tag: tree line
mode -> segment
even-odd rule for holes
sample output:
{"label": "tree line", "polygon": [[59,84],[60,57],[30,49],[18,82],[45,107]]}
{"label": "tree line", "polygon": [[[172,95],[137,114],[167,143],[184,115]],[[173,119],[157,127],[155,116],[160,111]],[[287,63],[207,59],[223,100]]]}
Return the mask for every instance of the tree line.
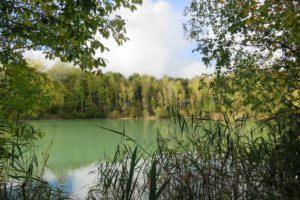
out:
{"label": "tree line", "polygon": [[108,117],[112,118],[127,117],[131,118],[146,117],[167,117],[171,108],[178,110],[181,114],[186,115],[200,111],[208,115],[211,115],[219,111],[213,94],[213,90],[208,87],[213,80],[213,76],[197,76],[191,79],[175,78],[165,76],[159,79],[150,75],[142,75],[135,73],[126,78],[120,73],[111,72],[103,73],[88,73],[69,65],[62,63],[57,63],[47,70],[43,70],[40,63],[32,60],[29,65],[39,71],[44,71],[40,74],[46,77],[47,81],[42,85],[44,93],[40,95],[46,95],[47,103],[34,112],[25,114],[30,117],[51,117],[56,116],[64,118],[69,118]]}

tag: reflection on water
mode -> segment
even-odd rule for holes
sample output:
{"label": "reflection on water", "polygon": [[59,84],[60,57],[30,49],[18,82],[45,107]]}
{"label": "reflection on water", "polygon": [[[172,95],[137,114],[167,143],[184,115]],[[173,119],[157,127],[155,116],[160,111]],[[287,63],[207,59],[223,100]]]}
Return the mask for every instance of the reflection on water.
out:
{"label": "reflection on water", "polygon": [[89,165],[68,171],[63,178],[61,177],[56,176],[50,169],[46,169],[44,175],[45,180],[47,180],[51,185],[55,186],[59,186],[63,188],[63,190],[74,195],[74,197],[78,198],[79,199],[84,199],[86,196],[90,187],[93,185],[95,178],[96,173],[90,173],[96,169],[96,164],[94,164],[94,163]]}
{"label": "reflection on water", "polygon": [[88,189],[92,184],[96,175],[89,172],[95,170],[96,164],[100,161],[107,160],[113,156],[117,146],[121,139],[120,135],[96,127],[101,126],[120,131],[125,127],[126,133],[128,135],[149,150],[154,150],[156,143],[156,137],[158,129],[162,133],[167,133],[171,123],[165,120],[153,121],[155,120],[118,120],[99,119],[95,120],[51,120],[29,121],[35,128],[40,130],[46,135],[37,144],[37,151],[40,156],[43,152],[47,152],[50,144],[50,155],[47,164],[47,169],[44,176],[51,184],[63,186],[64,191],[70,192],[74,194],[81,200],[87,193]]}

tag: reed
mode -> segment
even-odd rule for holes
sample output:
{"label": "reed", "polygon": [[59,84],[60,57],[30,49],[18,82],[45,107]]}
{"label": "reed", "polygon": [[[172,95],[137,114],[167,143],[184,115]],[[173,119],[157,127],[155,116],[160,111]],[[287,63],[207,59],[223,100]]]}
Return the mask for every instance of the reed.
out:
{"label": "reed", "polygon": [[98,177],[95,185],[91,188],[87,199],[182,199],[265,199],[299,199],[300,186],[298,173],[300,143],[298,138],[287,146],[283,141],[285,133],[291,130],[287,127],[281,127],[280,133],[274,133],[276,130],[264,123],[248,128],[247,124],[249,120],[248,114],[238,118],[231,117],[224,113],[221,119],[215,120],[196,118],[186,119],[178,113],[173,113],[174,126],[180,126],[180,131],[165,136],[157,135],[157,150],[153,153],[143,151],[135,141],[131,139],[122,131],[122,136],[135,145],[134,151],[129,147],[133,144],[123,143],[119,145],[114,161],[100,164],[97,171]]}
{"label": "reed", "polygon": [[42,176],[47,159],[43,162],[40,162],[34,152],[34,140],[41,137],[41,133],[36,131],[33,127],[25,123],[17,121],[13,123],[5,118],[1,118],[0,121],[0,190],[0,200],[52,200],[69,199],[72,197],[60,189],[51,185],[46,181],[44,180]]}

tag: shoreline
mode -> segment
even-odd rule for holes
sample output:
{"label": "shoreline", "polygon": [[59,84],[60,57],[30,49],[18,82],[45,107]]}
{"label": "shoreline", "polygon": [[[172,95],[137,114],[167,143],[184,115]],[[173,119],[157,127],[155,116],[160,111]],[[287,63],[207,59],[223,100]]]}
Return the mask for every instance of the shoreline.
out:
{"label": "shoreline", "polygon": [[[80,119],[84,120],[99,119],[110,119],[129,120],[154,120],[167,119],[171,117],[167,116],[161,116],[161,117],[153,115],[151,116],[135,117],[123,116],[119,117],[101,116],[94,116],[74,115],[68,115],[60,114],[54,115],[45,114],[47,115],[43,115],[36,117],[31,117],[25,116],[20,118],[23,120],[37,120],[35,121],[42,120],[73,120]],[[224,117],[222,113],[214,112],[210,112],[212,113],[207,113],[204,115],[200,117],[201,116],[194,116],[195,119],[205,119],[220,120],[224,119]],[[253,117],[259,119],[263,118],[261,115],[257,114],[251,117]],[[238,113],[234,116],[237,116],[242,117],[242,113]],[[186,116],[182,115],[182,117],[187,118],[193,118],[190,116]]]}
{"label": "shoreline", "polygon": [[40,120],[74,120],[79,119],[83,120],[100,119],[111,119],[128,120],[155,120],[166,119],[170,117],[159,117],[155,116],[141,117],[96,117],[89,117],[71,116],[63,116],[59,115],[55,116],[56,115],[52,115],[50,116],[32,117],[22,117],[22,120],[30,121],[31,120],[39,121]]}

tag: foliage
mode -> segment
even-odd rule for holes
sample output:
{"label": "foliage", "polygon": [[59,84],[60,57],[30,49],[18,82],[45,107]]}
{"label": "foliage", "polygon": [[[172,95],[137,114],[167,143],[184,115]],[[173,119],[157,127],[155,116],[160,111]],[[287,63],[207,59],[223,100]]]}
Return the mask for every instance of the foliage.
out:
{"label": "foliage", "polygon": [[[43,111],[45,107],[49,108],[48,92],[55,101],[51,101],[51,109],[62,109],[62,105],[65,99],[62,93],[67,92],[60,84],[53,84],[42,74],[35,69],[29,67],[23,57],[24,52],[30,50],[40,50],[50,59],[58,58],[64,62],[70,62],[84,70],[92,71],[93,69],[105,66],[105,60],[101,57],[97,57],[96,53],[97,49],[102,53],[109,50],[102,41],[111,37],[120,45],[129,39],[125,36],[125,22],[115,11],[122,8],[134,11],[137,5],[141,4],[143,0],[83,0],[73,1],[61,0],[57,1],[39,0],[18,0],[14,1],[4,0],[0,4],[0,106],[0,115],[4,118],[0,122],[0,173],[0,199],[58,199],[65,198],[54,190],[48,183],[33,175],[34,167],[38,165],[36,158],[32,151],[31,145],[35,138],[35,132],[33,128],[19,122],[19,115],[34,116]],[[81,88],[76,88],[76,95],[83,96]],[[89,101],[87,105],[91,103],[93,97],[89,95]],[[89,89],[93,91],[94,87],[90,85]],[[82,99],[75,99],[83,103]],[[57,94],[56,89],[61,93]],[[9,183],[10,187],[6,188]]]}
{"label": "foliage", "polygon": [[20,114],[34,115],[45,108],[46,108],[49,101],[48,88],[48,80],[44,75],[40,73],[35,69],[27,66],[25,62],[21,63],[17,63],[5,64],[0,67],[0,112],[8,114],[16,118]]}
{"label": "foliage", "polygon": [[121,113],[120,112],[115,110],[115,111],[110,112],[108,115],[109,118],[120,118],[121,117]]}
{"label": "foliage", "polygon": [[[91,74],[61,63],[57,63],[50,69],[44,72],[49,79],[48,94],[50,102],[42,114],[46,117],[56,115],[67,118],[73,117],[95,117],[99,116],[116,118],[117,117],[132,117],[130,118],[158,116],[159,117],[168,117],[168,107],[173,107],[180,110],[182,114],[188,115],[191,113],[200,111],[209,115],[218,112],[212,90],[208,86],[214,78],[213,76],[207,76],[195,77],[191,80],[180,78],[163,77],[162,79],[158,79],[152,76],[136,74],[127,78],[120,74],[111,72],[104,74]],[[239,106],[234,109],[238,112]],[[242,96],[236,96],[237,100]]]}
{"label": "foliage", "polygon": [[[141,149],[138,157],[136,147],[132,152],[130,145],[122,144],[117,148],[116,155],[113,161],[109,161],[99,164],[97,182],[90,190],[88,199],[119,199],[130,191],[133,199],[252,199],[298,199],[300,186],[297,171],[300,166],[299,159],[291,165],[290,159],[299,154],[300,141],[295,139],[292,143],[280,141],[279,133],[288,135],[288,129],[273,130],[268,126],[261,124],[249,128],[246,114],[241,118],[229,118],[225,113],[222,121],[215,121],[204,119],[194,119],[188,121],[178,114],[175,115],[176,125],[183,128],[178,133],[170,132],[168,136],[162,137],[159,133],[157,139],[158,148],[153,154]],[[123,136],[125,140],[134,141],[122,132],[114,131]],[[126,185],[131,179],[134,182],[127,191]],[[286,145],[289,145],[287,153]]]}
{"label": "foliage", "polygon": [[[299,91],[300,85],[300,47],[299,10],[300,6],[299,1],[275,1],[269,0],[259,1],[227,0],[223,1],[217,0],[193,0],[185,12],[189,19],[184,28],[189,38],[197,42],[196,50],[203,54],[203,62],[208,65],[215,65],[217,70],[217,77],[212,84],[217,101],[217,105],[231,107],[238,103],[242,107],[249,104],[252,110],[263,119],[263,123],[271,130],[267,132],[274,142],[261,145],[270,145],[270,148],[261,147],[257,149],[257,155],[263,164],[267,164],[270,169],[263,169],[274,176],[265,182],[265,187],[273,187],[274,191],[264,196],[253,196],[253,198],[288,199],[298,199],[299,182],[295,183],[296,189],[290,185],[298,176],[299,156],[298,152],[299,146],[300,109],[299,105],[300,99]],[[234,98],[237,94],[243,96],[240,102]],[[262,172],[257,174],[262,178],[258,182],[266,177]],[[246,157],[241,157],[241,162],[246,161]],[[255,191],[259,194],[263,194],[263,191]],[[266,154],[266,158],[258,156]]]}
{"label": "foliage", "polygon": [[34,143],[35,140],[41,137],[41,133],[36,131],[28,124],[20,122],[12,122],[1,115],[0,122],[0,199],[12,200],[19,199],[26,200],[51,199],[69,199],[68,195],[53,186],[50,186],[48,182],[44,181],[39,173],[43,173],[44,164],[39,162],[33,151]]}
{"label": "foliage", "polygon": [[[169,182],[166,182],[161,185],[156,178],[160,174],[157,171],[157,164],[156,159],[152,161],[151,157],[145,157],[145,154],[138,151],[138,147],[149,156],[150,154],[147,150],[138,145],[132,150],[130,146],[119,144],[113,160],[100,164],[96,172],[98,174],[96,184],[90,188],[87,199],[121,199],[125,200],[136,199],[146,199],[145,192],[148,192],[148,200],[154,200],[159,199],[163,190]],[[125,140],[134,142],[136,141],[126,135],[124,131],[122,132],[112,130],[111,131],[122,136]],[[108,130],[110,130],[103,127],[99,127]],[[148,184],[150,187],[146,188]],[[150,167],[149,171],[146,170]]]}
{"label": "foliage", "polygon": [[[299,1],[292,0],[286,1],[277,1],[267,0],[261,1],[253,0],[249,1],[237,0],[193,0],[190,5],[185,11],[185,15],[188,17],[189,21],[185,24],[185,28],[188,38],[197,42],[197,48],[193,51],[198,51],[203,54],[202,60],[208,65],[211,64],[216,67],[219,80],[214,85],[219,94],[222,92],[222,86],[227,93],[232,96],[236,92],[241,93],[245,98],[244,104],[249,104],[257,111],[269,113],[271,116],[275,113],[282,112],[299,113],[299,109],[300,57],[299,51],[300,45],[299,12],[300,6]],[[225,75],[230,73],[230,77]],[[228,80],[228,84],[223,83]]]}
{"label": "foliage", "polygon": [[[105,66],[104,58],[94,56],[98,48],[102,52],[108,50],[101,40],[113,37],[119,45],[127,40],[124,20],[113,12],[121,7],[134,10],[141,0],[130,0],[48,1],[40,0],[22,1],[13,1],[3,0],[0,5],[0,43],[0,87],[0,113],[7,114],[0,123],[0,197],[13,199],[60,198],[46,182],[32,175],[38,160],[31,151],[31,145],[37,134],[30,126],[19,123],[19,114],[33,115],[44,110],[51,114],[73,113],[77,116],[90,117],[104,114],[112,117],[127,116],[136,117],[152,115],[165,116],[172,106],[181,113],[191,114],[197,112],[188,123],[179,113],[176,117],[181,131],[164,138],[158,134],[158,150],[152,154],[139,146],[143,153],[129,147],[119,148],[113,161],[100,164],[98,171],[98,182],[90,191],[88,199],[131,199],[135,198],[164,199],[296,199],[300,196],[299,170],[299,135],[300,123],[299,119],[300,57],[299,2],[295,0],[279,1],[266,0],[262,1],[224,0],[193,0],[185,13],[189,20],[185,27],[188,37],[198,43],[195,51],[202,52],[204,64],[215,65],[217,70],[216,77],[197,77],[191,80],[164,77],[158,80],[153,77],[134,74],[127,79],[118,73],[96,74],[83,73],[77,69],[57,65],[44,74],[38,73],[36,69],[28,67],[21,54],[26,50],[41,50],[49,58],[59,58],[64,62],[70,62],[84,70],[92,70],[96,67]],[[239,113],[246,110],[248,104],[256,114],[266,115],[269,119],[262,124],[263,129],[245,130],[244,119],[235,119],[231,122],[225,114],[222,121],[207,121],[206,114],[219,113],[229,108]],[[11,114],[15,115],[15,123],[8,122]],[[116,132],[132,142],[123,132]],[[17,180],[16,184],[7,185],[12,179]],[[50,95],[50,106],[47,100],[46,90]],[[47,80],[46,75],[52,81],[46,84]],[[213,85],[214,91],[206,86]]]}
{"label": "foliage", "polygon": [[91,70],[95,67],[105,66],[105,62],[103,58],[99,57],[95,57],[96,50],[103,52],[109,50],[103,45],[103,40],[112,37],[120,45],[127,40],[125,25],[125,21],[118,15],[114,13],[117,9],[124,8],[134,11],[137,5],[141,4],[143,0],[115,0],[111,1],[103,0],[73,1],[61,0],[57,1],[35,0],[16,0],[18,1],[2,0],[0,6],[0,28],[1,32],[0,41],[0,63],[5,64],[12,62],[18,63],[22,61],[22,53],[25,50],[41,50],[49,59],[58,58],[64,62],[72,62],[77,65],[82,69]]}
{"label": "foliage", "polygon": [[52,88],[46,75],[40,72],[35,68],[29,67],[25,61],[18,62],[12,62],[0,66],[0,155],[0,199],[5,199],[9,200],[20,199],[24,200],[31,199],[68,199],[68,195],[63,192],[59,189],[52,186],[42,178],[43,170],[45,163],[40,163],[34,152],[34,142],[43,135],[39,132],[35,131],[33,127],[25,123],[19,121],[22,116],[35,116],[49,106],[50,97],[47,93]]}

